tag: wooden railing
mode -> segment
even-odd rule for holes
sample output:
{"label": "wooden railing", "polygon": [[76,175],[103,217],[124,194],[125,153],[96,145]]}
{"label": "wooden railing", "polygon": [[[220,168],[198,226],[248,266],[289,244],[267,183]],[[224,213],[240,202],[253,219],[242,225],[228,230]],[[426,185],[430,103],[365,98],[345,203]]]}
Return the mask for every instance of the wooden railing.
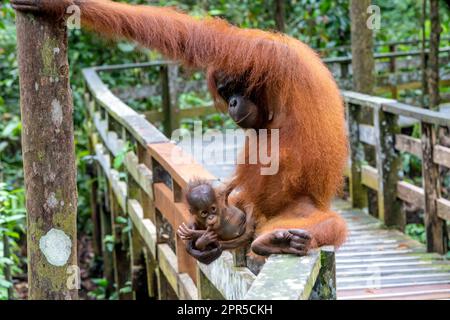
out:
{"label": "wooden railing", "polygon": [[[398,99],[400,95],[401,91],[407,90],[420,89],[422,85],[421,81],[422,75],[420,71],[421,67],[420,50],[405,52],[394,52],[374,54],[376,75],[375,92],[377,95],[389,93],[391,98]],[[352,71],[351,64],[352,60],[351,56],[344,56],[335,58],[325,58],[324,61],[329,67],[337,81],[341,89],[352,90]],[[448,66],[450,62],[450,47],[444,47],[440,49],[440,58],[441,72],[440,87],[450,86],[450,67]],[[420,94],[416,97],[409,98],[408,102],[416,105],[420,105]],[[441,96],[441,100],[444,102],[450,101],[450,94],[446,93]],[[424,53],[428,56],[428,50]]]}
{"label": "wooden railing", "polygon": [[[121,68],[134,68],[138,65],[91,68],[83,71],[87,87],[85,98],[91,154],[96,158],[92,181],[92,215],[97,252],[103,256],[104,274],[109,283],[108,294],[116,292],[121,299],[175,299],[332,299],[336,298],[335,285],[335,265],[333,248],[324,247],[304,257],[284,255],[270,257],[262,267],[250,265],[243,249],[236,252],[224,252],[220,258],[209,265],[199,263],[187,254],[184,244],[174,231],[181,223],[189,221],[189,213],[182,199],[182,191],[191,178],[198,177],[213,181],[218,179],[193,160],[188,164],[181,165],[174,162],[172,156],[173,151],[185,159],[189,156],[171,142],[148,121],[125,104],[111,92],[99,77],[98,72]],[[163,102],[169,109],[167,85],[167,63],[149,63],[138,67],[159,67],[163,78],[162,87]],[[166,117],[172,109],[165,110]]]}
{"label": "wooden railing", "polygon": [[[178,103],[178,93],[191,91],[206,92],[207,90],[205,81],[178,81],[179,68],[176,64],[168,62],[144,63],[97,67],[100,72],[114,72],[124,70],[154,68],[159,64],[159,85],[150,84],[138,87],[112,88],[113,93],[122,100],[132,99],[139,100],[153,96],[161,96],[162,102],[160,110],[149,110],[144,112],[146,119],[152,123],[162,123],[164,134],[169,135],[173,129],[178,128],[183,119],[209,115],[217,112],[212,103],[207,103],[203,105],[188,109],[181,109]],[[404,97],[405,102],[417,106],[421,104],[421,95],[410,91],[421,88],[420,51],[399,52],[375,54],[377,81],[375,88],[377,94],[387,95],[391,98],[398,99],[405,90],[410,90],[408,97]],[[323,60],[329,67],[338,82],[341,89],[352,90],[351,56],[335,58],[327,58]],[[450,47],[442,47],[440,55],[441,75],[440,84],[442,88],[450,86]],[[444,92],[441,96],[441,102],[450,102],[450,93]]]}
{"label": "wooden railing", "polygon": [[[399,41],[378,42],[374,43],[374,50],[376,53],[385,52],[395,52],[401,49],[403,51],[420,50],[422,46],[422,39],[413,38]],[[349,55],[352,49],[351,44],[347,45],[337,46],[327,48],[316,49],[323,57],[338,56]],[[450,36],[441,36],[440,43],[441,41],[441,46],[447,46],[450,41]],[[429,45],[429,39],[426,39],[425,44],[427,48]]]}
{"label": "wooden railing", "polygon": [[[371,189],[377,191],[378,217],[388,226],[395,226],[401,228],[405,225],[405,215],[401,208],[400,201],[404,201],[424,210],[425,216],[426,237],[428,250],[443,253],[447,252],[447,231],[446,220],[450,220],[450,201],[441,197],[441,182],[439,166],[450,168],[450,148],[440,145],[437,137],[439,128],[448,129],[450,125],[450,115],[445,114],[400,103],[397,101],[344,91],[343,95],[346,103],[351,152],[351,164],[348,172],[350,185],[350,190],[353,206],[359,208],[367,206],[367,190]],[[400,152],[406,152],[414,155],[421,159],[422,165],[422,186],[416,186],[399,178],[401,171],[401,161]],[[421,140],[400,133],[399,116],[413,118],[420,122],[421,130]],[[372,146],[375,152],[375,166],[369,165],[364,153],[364,145]],[[362,123],[362,114],[367,111],[371,112],[373,123]]]}

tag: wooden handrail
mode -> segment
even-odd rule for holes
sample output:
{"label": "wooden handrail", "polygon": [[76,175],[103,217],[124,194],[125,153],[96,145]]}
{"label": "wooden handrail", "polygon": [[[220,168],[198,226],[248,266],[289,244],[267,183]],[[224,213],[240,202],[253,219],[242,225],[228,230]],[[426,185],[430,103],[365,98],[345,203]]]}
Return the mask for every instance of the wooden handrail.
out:
{"label": "wooden handrail", "polygon": [[[400,52],[378,53],[374,54],[374,59],[377,60],[385,59],[390,58],[409,57],[410,56],[420,56],[421,52],[422,51],[416,50],[414,51]],[[351,63],[352,59],[351,55],[348,55],[348,56],[332,58],[327,58],[323,59],[324,62],[328,64],[337,63]],[[450,47],[442,47],[444,48],[440,48],[439,52],[441,53],[445,53],[450,52]],[[429,53],[429,50],[425,50],[425,53]]]}

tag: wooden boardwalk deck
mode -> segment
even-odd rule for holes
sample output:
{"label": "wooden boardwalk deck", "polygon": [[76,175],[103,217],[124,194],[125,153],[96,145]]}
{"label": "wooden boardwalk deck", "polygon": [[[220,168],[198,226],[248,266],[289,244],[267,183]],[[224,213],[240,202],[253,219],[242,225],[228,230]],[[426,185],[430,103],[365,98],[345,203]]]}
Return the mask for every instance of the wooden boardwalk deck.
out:
{"label": "wooden boardwalk deck", "polygon": [[345,244],[337,251],[336,260],[337,291],[338,299],[450,299],[450,262],[437,254],[427,253],[424,245],[411,239],[400,231],[386,229],[380,221],[360,210],[351,209],[349,202],[338,200],[334,204],[334,208],[347,220],[349,231],[349,236]]}
{"label": "wooden boardwalk deck", "polygon": [[[427,253],[424,245],[411,239],[400,231],[386,229],[380,221],[361,210],[352,209],[349,202],[338,199],[333,204],[334,209],[339,212],[347,220],[349,231],[349,236],[345,244],[337,251],[336,260],[337,294],[338,299],[450,299],[450,261],[437,254]],[[229,162],[214,162],[198,153],[193,152],[187,145],[179,144],[188,152],[193,154],[194,158],[213,174],[220,179],[228,178],[234,170],[234,164]],[[233,147],[226,152],[237,152]],[[236,147],[240,149],[241,139]]]}

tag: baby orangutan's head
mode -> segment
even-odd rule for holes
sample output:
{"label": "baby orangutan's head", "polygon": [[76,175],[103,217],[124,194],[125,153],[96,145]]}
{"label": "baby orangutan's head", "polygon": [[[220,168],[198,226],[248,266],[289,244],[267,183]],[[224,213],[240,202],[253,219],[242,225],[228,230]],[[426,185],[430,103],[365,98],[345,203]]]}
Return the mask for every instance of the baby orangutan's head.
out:
{"label": "baby orangutan's head", "polygon": [[221,220],[218,218],[219,210],[215,191],[210,183],[205,180],[196,179],[190,182],[185,193],[190,212],[195,218],[196,223],[205,228],[218,229]]}

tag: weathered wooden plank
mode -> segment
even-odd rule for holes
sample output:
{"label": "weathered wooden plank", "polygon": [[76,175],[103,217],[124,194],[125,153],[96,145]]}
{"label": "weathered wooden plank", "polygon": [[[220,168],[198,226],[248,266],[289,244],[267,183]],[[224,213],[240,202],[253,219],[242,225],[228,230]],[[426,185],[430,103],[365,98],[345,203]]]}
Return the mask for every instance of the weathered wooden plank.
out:
{"label": "weathered wooden plank", "polygon": [[384,104],[392,102],[396,102],[395,100],[383,98],[382,97],[372,96],[356,92],[343,90],[341,93],[345,101],[346,102],[361,107],[367,107],[372,108],[379,107]]}
{"label": "weathered wooden plank", "polygon": [[[382,53],[378,53],[374,55],[374,59],[378,60],[383,59],[394,58],[407,57],[420,56],[421,52],[422,51],[415,50],[411,51],[402,51],[394,52]],[[328,64],[335,63],[351,63],[352,59],[351,55],[347,55],[349,56],[340,57],[336,57],[323,59],[324,62]],[[438,51],[441,53],[445,53],[450,51],[450,47],[443,47]]]}
{"label": "weathered wooden plank", "polygon": [[369,291],[364,288],[363,289],[347,290],[340,290],[339,293],[340,297],[345,300],[348,299],[356,300],[363,299],[388,299],[392,298],[399,299],[428,299],[433,298],[433,292],[444,290],[449,290],[449,286],[446,284],[437,284],[433,285],[429,285],[401,287],[381,288],[373,288]]}
{"label": "weathered wooden plank", "polygon": [[152,222],[148,219],[144,219],[144,215],[142,207],[138,201],[131,198],[128,202],[128,213],[131,220],[134,225],[148,248],[153,256],[156,257],[156,228]]}
{"label": "weathered wooden plank", "polygon": [[419,208],[424,208],[424,192],[423,188],[418,187],[404,181],[401,181],[397,183],[397,197]]}
{"label": "weathered wooden plank", "polygon": [[401,205],[396,196],[396,191],[398,179],[398,173],[401,169],[401,159],[394,146],[396,134],[400,133],[400,128],[398,124],[398,116],[383,112],[378,106],[373,113],[374,118],[375,138],[378,142],[375,146],[376,156],[376,165],[379,178],[378,181],[378,202],[378,217],[388,226],[393,226],[402,230],[406,222],[406,218],[401,209]]}
{"label": "weathered wooden plank", "polygon": [[115,195],[119,205],[122,210],[126,211],[127,186],[126,183],[120,180],[120,175],[118,171],[111,168],[110,163],[110,159],[109,155],[105,154],[103,146],[98,144],[95,148],[96,152],[96,158],[103,170],[111,185],[112,190]]}
{"label": "weathered wooden plank", "polygon": [[321,265],[318,277],[314,286],[313,291],[309,298],[312,300],[316,299],[325,300],[336,300],[336,271],[335,248],[332,246],[322,246],[320,252]]}
{"label": "weathered wooden plank", "polygon": [[190,276],[184,273],[179,273],[178,266],[177,257],[168,244],[158,244],[157,248],[158,252],[158,257],[159,267],[161,271],[174,291],[180,299],[190,299],[194,300],[198,299],[197,293],[197,289],[195,285]]}
{"label": "weathered wooden plank", "polygon": [[314,285],[318,277],[321,265],[320,254],[320,250],[317,250],[304,257],[299,257],[291,255],[273,255],[269,257],[244,299],[249,300],[305,300],[309,299]]}
{"label": "weathered wooden plank", "polygon": [[395,100],[371,96],[359,93],[348,91],[341,91],[345,101],[348,103],[354,104],[363,107],[369,107],[373,108],[381,106],[383,110],[387,112],[412,118],[428,123],[443,126],[447,126],[450,121],[450,115],[436,111],[416,107],[399,102]]}
{"label": "weathered wooden plank", "polygon": [[382,107],[384,111],[408,117],[414,118],[421,121],[429,124],[433,124],[443,126],[447,126],[450,121],[450,115],[436,111],[420,108],[405,104],[399,102],[395,100],[387,103],[383,103]]}
{"label": "weathered wooden plank", "polygon": [[363,124],[359,124],[359,137],[360,141],[369,145],[375,146],[376,142],[374,127],[370,125]]}
{"label": "weathered wooden plank", "polygon": [[355,295],[344,296],[344,300],[396,300],[400,299],[413,300],[433,300],[445,298],[450,298],[450,289],[433,290],[419,291],[410,291],[413,289],[406,290],[403,288],[404,292],[394,293],[378,294],[370,293]]}
{"label": "weathered wooden plank", "polygon": [[395,137],[395,147],[398,151],[407,152],[412,154],[420,158],[421,159],[422,158],[422,154],[421,143],[420,139],[415,138],[401,134],[397,134]]}
{"label": "weathered wooden plank", "polygon": [[200,116],[204,116],[213,114],[218,113],[220,113],[212,104],[210,105],[201,107],[197,107],[188,109],[181,109],[179,112],[179,118],[192,118]]}
{"label": "weathered wooden plank", "polygon": [[194,282],[188,274],[184,273],[180,273],[178,276],[178,280],[179,285],[178,292],[178,296],[180,300],[197,300],[199,299],[198,295],[198,291],[196,286]]}
{"label": "weathered wooden plank", "polygon": [[178,183],[181,188],[185,188],[191,179],[196,178],[200,178],[211,181],[218,180],[215,176],[210,173],[199,164],[195,160],[192,156],[183,151],[180,147],[170,143],[161,143],[159,144],[150,144],[149,149],[152,156],[154,158],[168,171],[174,180]]}
{"label": "weathered wooden plank", "polygon": [[433,159],[434,163],[450,168],[450,148],[445,147],[440,145],[436,145],[434,146],[433,155]]}
{"label": "weathered wooden plank", "polygon": [[169,140],[151,124],[140,115],[115,96],[112,93],[101,80],[96,71],[99,70],[94,68],[83,69],[83,75],[90,91],[96,100],[108,113],[111,116],[128,130],[136,140],[144,146],[151,143],[166,142]]}
{"label": "weathered wooden plank", "polygon": [[[184,241],[176,234],[176,251],[178,259],[178,264],[179,272],[182,273],[184,272],[188,274],[194,282],[197,282],[197,261],[191,256],[187,253],[186,249],[186,245]],[[176,229],[183,223],[189,223],[190,219],[190,214],[185,204],[180,202],[174,203],[174,213],[175,223],[174,228]]]}
{"label": "weathered wooden plank", "polygon": [[[433,154],[433,149],[437,142],[436,135],[436,130],[434,124],[422,123],[421,127],[422,153],[422,173],[425,197],[424,205],[425,213],[425,223],[427,243],[427,248],[429,252],[438,252],[444,255],[447,251],[447,227],[445,221],[439,218],[438,214],[437,201],[440,195],[440,191],[441,185],[440,181],[439,166],[434,163]],[[450,121],[450,115],[448,117]]]}
{"label": "weathered wooden plank", "polygon": [[361,168],[361,182],[366,186],[374,190],[378,190],[378,178],[379,180],[377,169],[371,166],[367,165],[363,165]]}
{"label": "weathered wooden plank", "polygon": [[114,65],[109,65],[99,66],[92,68],[96,71],[101,72],[109,72],[122,70],[131,69],[140,69],[151,68],[159,66],[164,65],[176,64],[176,62],[168,60],[163,60],[159,61],[154,61],[139,63],[130,63]]}
{"label": "weathered wooden plank", "polygon": [[167,187],[164,183],[154,183],[154,191],[155,201],[154,199],[155,206],[163,215],[168,221],[172,226],[173,228],[177,227],[176,224],[174,209],[174,202],[172,190]]}
{"label": "weathered wooden plank", "polygon": [[400,283],[376,283],[375,285],[371,282],[362,284],[350,285],[343,287],[342,290],[348,290],[367,289],[371,290],[376,288],[381,289],[387,288],[404,287],[408,287],[428,285],[433,285],[450,284],[450,280],[444,280],[438,279],[440,280],[423,280],[425,281],[417,280],[411,280],[411,282],[403,281],[398,282]]}
{"label": "weathered wooden plank", "polygon": [[139,160],[135,153],[130,151],[125,155],[124,160],[124,165],[127,170],[132,176],[136,182],[142,189],[142,190],[146,192],[150,199],[153,199],[153,194],[152,185],[153,179],[151,170],[147,166],[143,164],[139,164]]}
{"label": "weathered wooden plank", "polygon": [[178,274],[177,257],[168,244],[157,244],[157,255],[160,269],[175,292],[178,293]]}
{"label": "weathered wooden plank", "polygon": [[359,123],[361,119],[361,107],[347,101],[347,97],[346,96],[347,106],[346,110],[347,114],[347,119],[350,147],[350,169],[349,184],[350,194],[353,208],[364,208],[367,204],[367,193],[362,184],[361,167],[364,160],[364,157],[361,144],[359,138]]}
{"label": "weathered wooden plank", "polygon": [[198,263],[199,268],[214,286],[222,295],[226,300],[238,300],[243,299],[256,277],[246,268],[234,267],[233,258],[231,253],[225,250],[220,257],[209,265]]}
{"label": "weathered wooden plank", "polygon": [[437,198],[438,215],[440,218],[445,220],[450,221],[450,201],[446,199],[442,198],[439,198],[438,200]]}

